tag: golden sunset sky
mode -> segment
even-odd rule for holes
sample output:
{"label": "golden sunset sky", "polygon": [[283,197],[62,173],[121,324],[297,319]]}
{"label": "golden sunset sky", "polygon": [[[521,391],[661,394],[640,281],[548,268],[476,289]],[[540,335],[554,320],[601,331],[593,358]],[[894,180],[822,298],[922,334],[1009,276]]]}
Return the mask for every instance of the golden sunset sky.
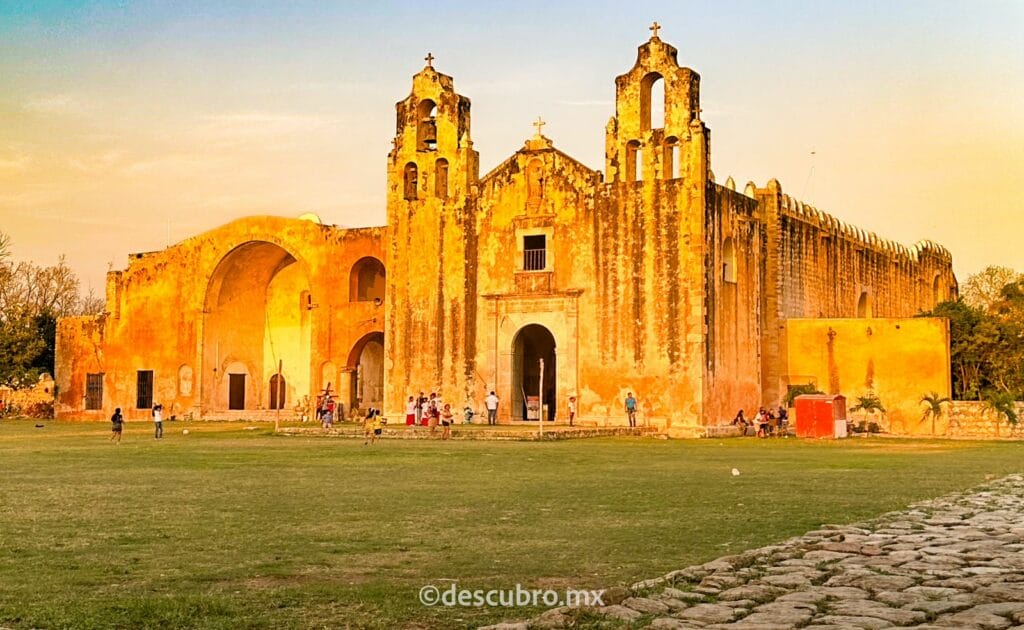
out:
{"label": "golden sunset sky", "polygon": [[454,77],[456,90],[472,99],[473,135],[483,174],[520,147],[541,115],[556,146],[595,169],[603,169],[604,125],[613,113],[614,77],[629,70],[653,20],[662,23],[661,38],[679,48],[679,62],[701,73],[703,118],[712,131],[712,167],[720,183],[732,174],[738,185],[778,178],[785,192],[847,221],[908,245],[928,237],[951,249],[959,280],[991,263],[1024,269],[1024,204],[1018,191],[1024,181],[1024,2],[673,2],[565,2],[268,3],[0,2],[0,230],[12,236],[14,257],[51,265],[63,253],[86,286],[102,292],[105,271],[125,267],[128,252],[156,250],[244,215],[318,213],[326,223],[355,226],[384,224],[386,155],[394,132],[394,103],[406,96],[428,50],[438,70]]}

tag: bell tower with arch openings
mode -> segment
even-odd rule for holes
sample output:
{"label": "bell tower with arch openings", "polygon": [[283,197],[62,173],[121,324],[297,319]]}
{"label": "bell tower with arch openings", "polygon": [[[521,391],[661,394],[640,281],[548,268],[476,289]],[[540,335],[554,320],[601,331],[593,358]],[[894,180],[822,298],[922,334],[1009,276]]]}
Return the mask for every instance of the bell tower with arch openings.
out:
{"label": "bell tower with arch openings", "polygon": [[470,132],[470,100],[454,91],[453,77],[438,72],[433,66],[434,56],[428,53],[425,67],[413,77],[411,94],[396,104],[396,133],[388,159],[387,211],[389,231],[386,306],[385,414],[403,414],[407,392],[440,389],[446,400],[464,400],[471,383],[475,353],[476,271],[475,189],[479,178],[478,154],[473,148]]}
{"label": "bell tower with arch openings", "polygon": [[708,350],[705,332],[707,326],[706,209],[710,179],[710,134],[700,115],[700,77],[693,69],[679,66],[677,49],[659,38],[660,25],[653,23],[650,38],[638,47],[633,67],[615,79],[615,112],[606,125],[606,178],[610,208],[614,208],[630,267],[622,270],[624,313],[620,313],[620,330],[634,366],[668,364],[672,367],[665,386],[679,400],[690,400],[687,413],[699,418],[704,396],[686,392],[705,392]]}

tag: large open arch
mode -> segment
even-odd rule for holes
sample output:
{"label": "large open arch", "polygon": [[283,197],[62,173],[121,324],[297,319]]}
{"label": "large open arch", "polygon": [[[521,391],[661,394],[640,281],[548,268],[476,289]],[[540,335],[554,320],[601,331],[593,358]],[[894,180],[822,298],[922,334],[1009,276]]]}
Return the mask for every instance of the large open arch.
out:
{"label": "large open arch", "polygon": [[[522,420],[537,419],[527,412],[527,403],[529,399],[539,397],[541,414],[547,405],[548,413],[543,418],[554,421],[557,412],[556,395],[557,372],[555,339],[549,329],[539,324],[529,324],[520,329],[514,337],[512,347],[512,371],[511,414],[513,420]],[[543,392],[540,392],[540,359],[544,359]]]}
{"label": "large open arch", "polygon": [[204,413],[243,409],[250,410],[270,408],[270,403],[269,380],[280,368],[285,386],[284,401],[297,401],[310,392],[311,313],[309,302],[309,279],[295,257],[279,245],[264,241],[249,241],[234,248],[221,259],[210,278],[205,299],[203,334],[202,408]]}

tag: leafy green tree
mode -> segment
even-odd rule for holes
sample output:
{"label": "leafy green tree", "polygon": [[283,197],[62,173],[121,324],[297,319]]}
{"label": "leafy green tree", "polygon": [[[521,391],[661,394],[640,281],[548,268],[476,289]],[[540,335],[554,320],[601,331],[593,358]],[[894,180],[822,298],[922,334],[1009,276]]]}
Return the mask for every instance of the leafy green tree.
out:
{"label": "leafy green tree", "polygon": [[792,384],[788,386],[787,392],[783,399],[783,401],[786,407],[792,407],[794,404],[795,398],[801,395],[823,394],[823,392],[817,389],[817,387],[811,383],[804,384]]}
{"label": "leafy green tree", "polygon": [[56,266],[44,267],[25,261],[15,263],[10,258],[10,237],[0,231],[0,384],[19,386],[33,383],[41,372],[53,373],[57,318],[64,316],[95,313],[102,308],[102,303],[90,294],[84,300],[80,294],[78,279],[62,256]]}
{"label": "leafy green tree", "polygon": [[932,435],[936,435],[936,422],[944,413],[942,405],[951,403],[950,397],[942,397],[936,392],[931,392],[922,397],[920,403],[926,406],[922,421],[931,418],[931,431]]}

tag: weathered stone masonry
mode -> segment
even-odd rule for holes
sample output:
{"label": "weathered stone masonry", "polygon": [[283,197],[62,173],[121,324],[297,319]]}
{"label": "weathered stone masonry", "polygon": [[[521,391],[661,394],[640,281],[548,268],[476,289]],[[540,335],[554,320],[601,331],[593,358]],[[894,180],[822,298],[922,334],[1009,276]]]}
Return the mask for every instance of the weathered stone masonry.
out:
{"label": "weathered stone masonry", "polygon": [[[926,240],[909,249],[853,227],[787,196],[775,180],[737,190],[732,178],[718,185],[710,170],[710,130],[701,118],[699,74],[678,64],[676,49],[655,36],[640,46],[633,68],[615,79],[615,111],[605,128],[605,171],[594,170],[562,152],[542,132],[542,121],[523,147],[482,177],[471,133],[471,101],[455,91],[454,80],[428,64],[413,77],[411,93],[396,105],[396,134],[388,156],[387,227],[350,230],[305,221],[264,217],[245,218],[157,253],[142,255],[108,277],[107,315],[98,319],[70,319],[60,322],[57,377],[62,415],[107,416],[115,405],[141,416],[142,372],[152,372],[154,395],[180,412],[210,417],[268,410],[273,400],[270,383],[283,360],[288,408],[331,383],[347,407],[379,404],[392,419],[403,416],[407,396],[434,389],[457,408],[477,406],[492,388],[501,396],[500,422],[532,418],[535,398],[552,418],[563,421],[569,396],[576,396],[581,423],[624,424],[622,401],[629,390],[638,395],[643,421],[666,427],[694,426],[730,418],[737,407],[776,403],[791,375],[786,372],[785,322],[794,318],[908,317],[957,292],[948,251]],[[98,408],[95,385],[103,382]]]}

